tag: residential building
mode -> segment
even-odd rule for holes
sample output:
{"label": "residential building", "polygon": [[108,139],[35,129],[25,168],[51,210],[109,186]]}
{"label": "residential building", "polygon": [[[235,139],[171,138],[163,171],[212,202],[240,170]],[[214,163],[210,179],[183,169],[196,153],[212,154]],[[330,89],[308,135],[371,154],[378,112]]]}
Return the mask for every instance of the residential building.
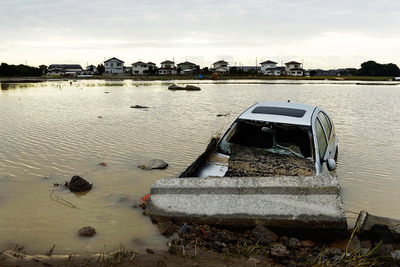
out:
{"label": "residential building", "polygon": [[137,62],[131,64],[132,66],[132,74],[135,75],[143,75],[145,71],[148,71],[149,69],[148,65],[145,63],[141,61],[137,61]]}
{"label": "residential building", "polygon": [[97,67],[93,65],[90,65],[86,67],[85,72],[87,74],[93,74],[97,73]]}
{"label": "residential building", "polygon": [[221,74],[225,74],[229,73],[229,66],[228,68],[229,63],[223,60],[216,61],[218,62],[213,63],[213,71],[216,73]]}
{"label": "residential building", "polygon": [[199,65],[197,65],[193,63],[186,61],[185,62],[177,64],[178,68],[182,69],[181,70],[181,74],[189,74],[194,73],[200,69]]}
{"label": "residential building", "polygon": [[43,74],[47,74],[48,70],[48,67],[45,65],[40,65],[39,67],[42,71]]}
{"label": "residential building", "polygon": [[177,73],[177,68],[175,67],[175,63],[172,61],[167,60],[163,62],[161,62],[161,67],[158,71],[159,74],[164,75],[176,75]]}
{"label": "residential building", "polygon": [[106,74],[123,74],[124,72],[124,61],[118,59],[114,57],[104,61],[105,73]]}
{"label": "residential building", "polygon": [[285,63],[285,71],[287,75],[292,76],[304,76],[304,69],[302,68],[302,64],[298,62],[294,61],[290,61],[290,62]]}
{"label": "residential building", "polygon": [[268,61],[261,62],[261,73],[265,75],[274,76],[279,76],[282,74],[281,69],[282,68],[277,68],[277,62],[272,61],[270,60],[266,60]]}
{"label": "residential building", "polygon": [[81,65],[77,64],[52,64],[48,67],[48,71],[50,74],[59,75],[76,75],[81,74],[83,70],[82,69]]}

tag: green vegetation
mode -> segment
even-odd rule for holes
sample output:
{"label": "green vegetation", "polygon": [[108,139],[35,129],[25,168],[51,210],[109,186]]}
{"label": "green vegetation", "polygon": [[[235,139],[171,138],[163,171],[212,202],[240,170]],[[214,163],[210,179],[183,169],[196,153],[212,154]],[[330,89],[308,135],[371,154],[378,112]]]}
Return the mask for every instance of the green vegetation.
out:
{"label": "green vegetation", "polygon": [[20,64],[21,65],[9,65],[3,62],[0,66],[0,76],[9,77],[26,77],[28,76],[39,77],[42,75],[42,71],[40,68],[32,67]]}
{"label": "green vegetation", "polygon": [[105,68],[103,64],[99,64],[97,67],[97,74],[100,75],[104,74],[105,70]]}
{"label": "green vegetation", "polygon": [[262,247],[257,243],[253,245],[249,244],[249,245],[245,242],[243,245],[237,244],[236,253],[236,257],[243,256],[247,258],[248,258],[251,256],[258,255],[261,253],[262,249]]}
{"label": "green vegetation", "polygon": [[361,68],[358,73],[362,76],[380,76],[378,77],[385,76],[400,76],[400,69],[396,66],[398,65],[390,63],[388,64],[381,64],[377,63],[374,61],[369,61],[361,64]]}

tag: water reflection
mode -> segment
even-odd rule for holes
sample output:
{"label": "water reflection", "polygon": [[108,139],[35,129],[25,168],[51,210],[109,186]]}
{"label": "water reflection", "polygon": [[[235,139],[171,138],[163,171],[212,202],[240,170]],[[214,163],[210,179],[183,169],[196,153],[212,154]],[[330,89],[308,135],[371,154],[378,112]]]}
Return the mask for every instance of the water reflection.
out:
{"label": "water reflection", "polygon": [[[0,208],[0,250],[15,246],[15,242],[23,245],[29,253],[46,253],[52,244],[57,244],[54,253],[70,253],[74,251],[102,252],[117,249],[121,243],[129,247],[134,240],[143,247],[163,247],[165,243],[155,227],[136,205],[140,197],[148,193],[151,184],[160,178],[176,176],[201,153],[214,133],[221,132],[247,107],[259,101],[284,101],[301,102],[321,106],[332,115],[339,139],[339,156],[337,173],[342,187],[346,211],[357,213],[363,208],[376,215],[398,218],[400,207],[391,204],[400,201],[397,189],[400,177],[396,159],[400,158],[400,147],[397,136],[400,129],[400,112],[397,101],[400,97],[400,86],[372,85],[358,85],[354,82],[309,82],[300,84],[296,82],[234,81],[131,81],[70,80],[35,84],[11,84],[12,90],[3,90],[0,96]],[[74,175],[80,175],[94,185],[87,195],[77,196],[61,186],[55,188],[54,183],[63,184]],[[137,168],[138,163],[151,158],[161,158],[170,164],[166,170],[145,171]],[[166,88],[170,83],[199,85],[202,90],[197,92],[170,91]],[[78,238],[77,231],[84,226],[93,226],[99,234],[90,240]],[[63,206],[50,199],[51,191],[77,207],[76,209]],[[136,105],[148,106],[148,111],[130,108]],[[106,167],[100,166],[101,161],[107,163]]]}

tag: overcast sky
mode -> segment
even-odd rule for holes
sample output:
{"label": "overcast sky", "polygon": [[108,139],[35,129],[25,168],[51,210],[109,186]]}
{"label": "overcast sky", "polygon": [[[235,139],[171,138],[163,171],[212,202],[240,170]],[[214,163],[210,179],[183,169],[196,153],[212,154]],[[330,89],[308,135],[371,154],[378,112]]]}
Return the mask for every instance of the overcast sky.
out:
{"label": "overcast sky", "polygon": [[333,68],[352,67],[359,68],[362,62],[373,60],[379,63],[393,63],[400,66],[400,0],[338,0],[334,1],[312,0],[222,0],[215,1],[203,0],[166,0],[162,1],[130,0],[96,1],[70,0],[66,1],[48,0],[0,0],[0,62],[11,64],[27,64],[33,66],[66,63],[78,63],[84,67],[91,64],[96,65],[112,57],[117,57],[129,65],[139,60],[146,62],[154,62],[159,66],[161,61],[168,59],[180,63],[187,60],[205,67],[221,59],[228,61],[230,65],[254,65],[266,60],[272,60],[281,64],[292,60],[304,63],[304,68]]}

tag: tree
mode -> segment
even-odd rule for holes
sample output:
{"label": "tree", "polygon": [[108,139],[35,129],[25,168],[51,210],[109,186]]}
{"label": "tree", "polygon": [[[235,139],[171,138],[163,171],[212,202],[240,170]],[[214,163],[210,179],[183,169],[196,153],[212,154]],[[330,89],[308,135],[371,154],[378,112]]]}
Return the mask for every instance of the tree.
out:
{"label": "tree", "polygon": [[211,74],[212,73],[209,69],[208,67],[204,67],[201,71],[200,73],[204,75]]}
{"label": "tree", "polygon": [[98,64],[97,69],[97,74],[100,75],[104,74],[105,70],[105,68],[103,64]]}
{"label": "tree", "polygon": [[42,75],[42,71],[40,68],[27,66],[28,65],[23,65],[21,64],[16,66],[14,65],[9,65],[3,62],[0,66],[0,76],[7,76],[5,77],[17,76],[21,77],[22,76],[32,76],[39,77]]}
{"label": "tree", "polygon": [[374,61],[368,61],[361,64],[360,75],[365,76],[388,76],[386,77],[393,76],[399,76],[400,74],[400,70],[396,65],[392,63],[386,64],[381,64],[377,63]]}

